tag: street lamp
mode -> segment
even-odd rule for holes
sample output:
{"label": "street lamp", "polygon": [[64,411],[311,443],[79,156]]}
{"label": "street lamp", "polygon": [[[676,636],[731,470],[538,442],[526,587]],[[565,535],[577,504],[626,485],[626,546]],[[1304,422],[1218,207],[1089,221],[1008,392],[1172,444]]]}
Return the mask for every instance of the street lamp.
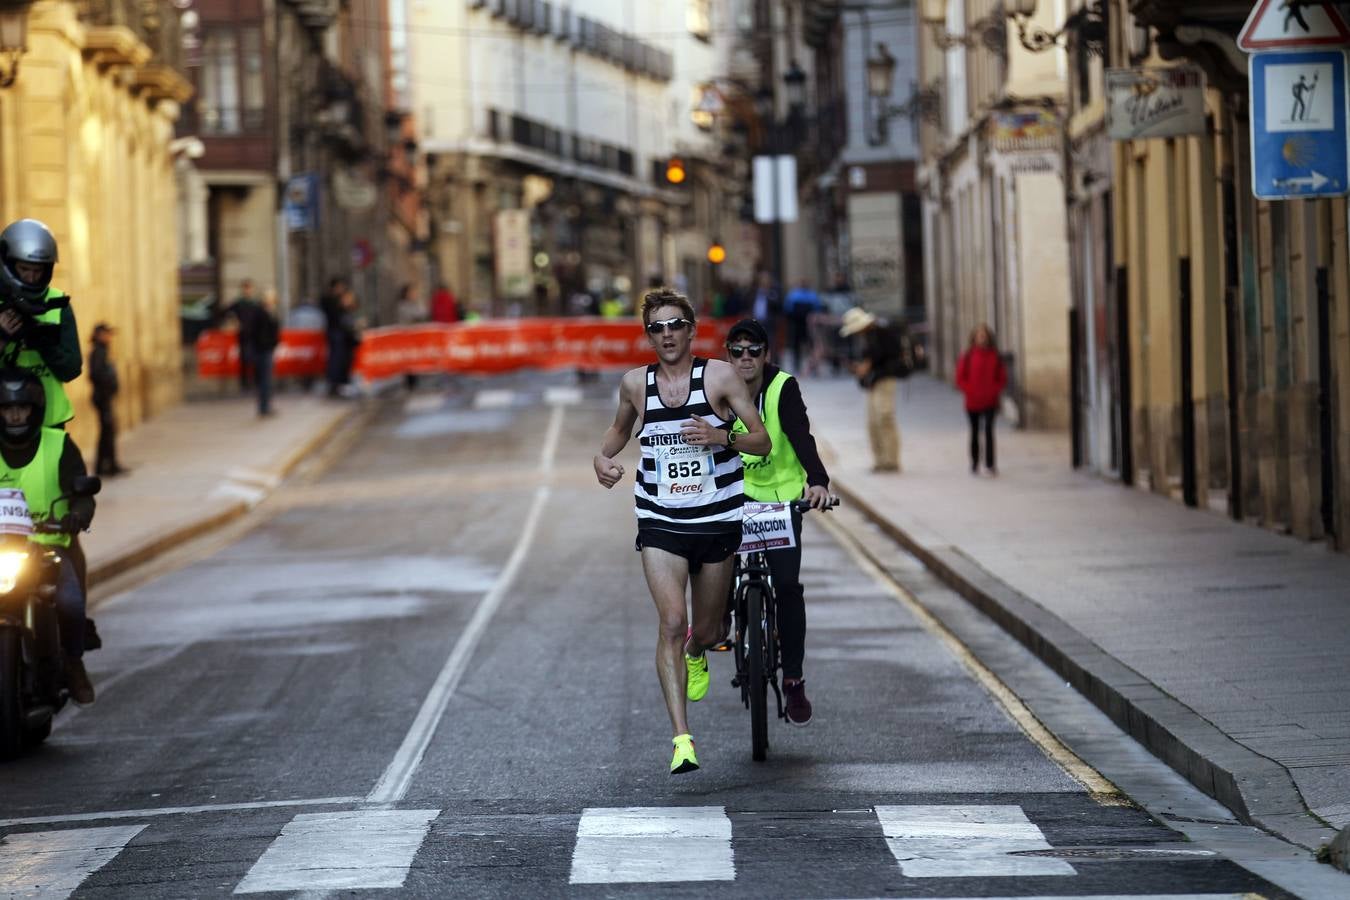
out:
{"label": "street lamp", "polygon": [[[1000,56],[1007,56],[1007,32],[1004,17],[997,7],[989,14],[966,27],[963,34],[953,34],[946,30],[948,0],[922,0],[921,19],[929,29],[933,39],[938,48],[945,51],[959,46],[969,48],[982,44],[989,51]],[[1035,0],[1012,0],[1020,6]]]}
{"label": "street lamp", "polygon": [[0,0],[0,55],[7,59],[7,64],[0,67],[0,88],[7,88],[14,84],[18,74],[20,58],[27,50],[26,42],[27,34],[27,17],[32,0]]}
{"label": "street lamp", "polygon": [[1056,31],[1050,32],[1038,26],[1032,27],[1030,21],[1037,9],[1037,0],[1013,0],[1007,14],[1017,25],[1019,41],[1028,51],[1039,53],[1067,43],[1067,37],[1072,33],[1076,33],[1077,37],[1089,51],[1098,55],[1104,55],[1107,34],[1105,10],[1103,0],[1097,0],[1089,6],[1081,7],[1065,20],[1064,25]]}
{"label": "street lamp", "polygon": [[934,123],[940,121],[940,95],[932,88],[920,89],[912,83],[910,98],[903,104],[894,107],[887,102],[892,93],[896,63],[886,44],[878,42],[876,55],[866,61],[866,77],[869,95],[877,102],[875,130],[868,138],[870,144],[877,146],[888,141],[888,126],[891,118],[902,116],[914,120],[919,117]]}

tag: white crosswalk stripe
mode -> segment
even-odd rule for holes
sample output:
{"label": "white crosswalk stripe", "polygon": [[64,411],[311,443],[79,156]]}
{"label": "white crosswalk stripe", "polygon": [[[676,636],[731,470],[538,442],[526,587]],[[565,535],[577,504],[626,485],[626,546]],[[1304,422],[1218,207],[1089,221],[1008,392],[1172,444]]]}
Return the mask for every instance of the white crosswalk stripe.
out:
{"label": "white crosswalk stripe", "polygon": [[135,825],[9,834],[0,845],[0,900],[27,898],[34,900],[63,900],[71,895],[88,876],[108,863],[147,826]]}
{"label": "white crosswalk stripe", "polygon": [[401,887],[434,819],[439,815],[439,810],[364,810],[360,811],[301,814],[288,823],[235,889],[236,894],[276,891],[311,891],[392,888]]}
{"label": "white crosswalk stripe", "polygon": [[903,875],[916,878],[947,877],[1071,876],[1078,873],[1065,861],[1050,858],[1009,856],[1013,852],[1052,849],[1040,829],[1027,818],[1021,807],[1013,805],[989,806],[878,806],[875,811],[890,849],[900,865]]}
{"label": "white crosswalk stripe", "polygon": [[732,845],[732,824],[723,807],[631,807],[627,808],[589,808],[584,810],[578,828],[570,879],[572,884],[599,883],[730,881],[736,879]]}

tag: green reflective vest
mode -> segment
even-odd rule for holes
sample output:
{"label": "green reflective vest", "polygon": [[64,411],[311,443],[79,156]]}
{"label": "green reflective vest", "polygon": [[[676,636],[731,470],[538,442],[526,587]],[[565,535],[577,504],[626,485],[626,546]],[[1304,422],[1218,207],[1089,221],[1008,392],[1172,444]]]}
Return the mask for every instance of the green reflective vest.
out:
{"label": "green reflective vest", "polygon": [[[784,371],[779,371],[765,389],[761,415],[772,443],[770,454],[762,457],[742,452],[745,495],[751,500],[761,502],[793,501],[801,498],[805,491],[807,475],[781,425],[778,407],[783,387],[792,376]],[[732,429],[740,433],[748,433],[746,427],[738,419]]]}
{"label": "green reflective vest", "polygon": [[[60,462],[66,439],[66,433],[59,429],[43,427],[39,447],[29,464],[21,468],[10,468],[0,456],[0,487],[17,488],[23,491],[34,525],[53,517],[60,518],[68,513],[68,501],[58,499],[63,493],[60,486]],[[29,538],[33,543],[66,547],[71,544],[71,536],[67,534],[35,534]]]}
{"label": "green reflective vest", "polygon": [[[38,351],[30,348],[25,348],[14,358],[14,364],[21,368],[32,372],[42,382],[46,401],[46,409],[42,425],[54,427],[61,425],[74,417],[73,407],[67,395],[64,385],[48,368]],[[59,326],[62,312],[61,308],[53,308],[36,318],[38,322],[47,325]],[[47,296],[49,300],[63,296],[62,292],[54,288],[49,288]]]}

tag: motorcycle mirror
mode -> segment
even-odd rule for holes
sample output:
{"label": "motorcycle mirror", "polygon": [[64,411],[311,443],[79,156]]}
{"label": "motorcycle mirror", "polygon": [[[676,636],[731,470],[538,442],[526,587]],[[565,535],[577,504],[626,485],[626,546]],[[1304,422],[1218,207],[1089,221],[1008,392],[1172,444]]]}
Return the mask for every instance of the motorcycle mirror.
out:
{"label": "motorcycle mirror", "polygon": [[83,475],[85,476],[78,476],[73,480],[72,487],[72,493],[77,496],[81,496],[92,497],[100,492],[102,485],[101,478],[97,476]]}

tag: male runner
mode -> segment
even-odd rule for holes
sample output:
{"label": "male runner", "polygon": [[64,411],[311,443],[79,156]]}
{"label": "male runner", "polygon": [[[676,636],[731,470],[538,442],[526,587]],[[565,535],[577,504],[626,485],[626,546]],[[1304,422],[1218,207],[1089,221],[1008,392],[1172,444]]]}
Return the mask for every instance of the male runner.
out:
{"label": "male runner", "polygon": [[[754,319],[743,319],[731,328],[726,344],[729,360],[746,384],[774,445],[768,456],[742,452],[745,496],[750,500],[767,503],[807,499],[816,510],[829,506],[829,478],[818,453],[797,378],[769,363],[769,336],[763,325]],[[806,620],[803,588],[800,582],[802,514],[794,510],[792,517],[796,541],[793,547],[775,549],[766,554],[776,594],[782,653],[786,719],[791,725],[806,726],[812,719],[812,706],[806,695],[803,672]]]}
{"label": "male runner", "polygon": [[[635,425],[640,424],[641,463],[635,485],[638,538],[644,572],[659,615],[657,671],[674,731],[671,774],[679,774],[699,768],[686,717],[686,700],[699,701],[707,692],[709,680],[706,650],[723,640],[722,617],[733,568],[733,555],[741,543],[742,471],[740,449],[762,455],[771,452],[771,441],[741,379],[726,362],[692,356],[696,314],[686,297],[670,289],[657,289],[645,295],[642,310],[644,326],[658,363],[630,370],[622,380],[618,411],[592,464],[600,484],[610,489],[622,479],[625,469],[613,458],[626,446]],[[686,613],[686,585],[692,585],[693,628]],[[730,424],[740,418],[747,432],[732,434]]]}

